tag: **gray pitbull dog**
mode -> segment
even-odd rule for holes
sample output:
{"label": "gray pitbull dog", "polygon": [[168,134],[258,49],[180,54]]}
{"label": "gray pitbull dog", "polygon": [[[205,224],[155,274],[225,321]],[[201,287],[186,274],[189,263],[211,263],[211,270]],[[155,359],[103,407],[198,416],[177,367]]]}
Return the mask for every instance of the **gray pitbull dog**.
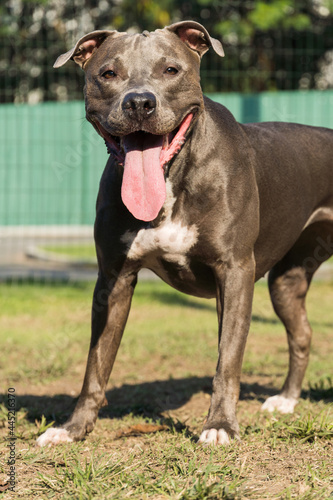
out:
{"label": "gray pitbull dog", "polygon": [[219,353],[209,413],[199,443],[228,444],[231,438],[239,439],[239,428],[236,415],[243,355],[250,323],[254,283],[269,271],[269,287],[274,308],[287,330],[290,353],[289,372],[281,393],[268,399],[264,404],[265,409],[291,413],[300,395],[302,381],[308,361],[311,332],[305,309],[305,297],[313,275],[321,263],[333,254],[333,130],[283,123],[239,124],[225,107],[203,96],[199,76],[200,59],[211,46],[220,57],[224,55],[221,43],[212,38],[204,27],[194,21],[184,21],[157,31],[131,35],[114,31],[95,31],[81,38],[73,49],[57,58],[55,68],[72,59],[84,69],[86,78],[85,92],[86,116],[107,144],[110,157],[102,177],[97,203],[95,234],[99,273],[93,299],[91,343],[82,391],[72,416],[61,428],[47,430],[38,440],[39,445],[80,440],[93,429],[100,409],[105,403],[105,390],[123,333],[139,271],[142,267],[151,269],[167,283],[185,293],[207,298],[216,297],[219,326],[218,333]]}

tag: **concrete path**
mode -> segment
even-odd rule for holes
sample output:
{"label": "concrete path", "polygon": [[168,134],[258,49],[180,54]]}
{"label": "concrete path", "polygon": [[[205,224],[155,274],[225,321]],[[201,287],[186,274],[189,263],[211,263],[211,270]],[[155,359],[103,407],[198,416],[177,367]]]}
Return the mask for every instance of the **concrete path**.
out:
{"label": "concrete path", "polygon": [[[89,226],[51,226],[45,227],[40,226],[36,227],[21,227],[15,228],[0,227],[0,282],[22,281],[33,280],[45,282],[61,281],[62,282],[95,281],[97,277],[97,266],[92,262],[81,262],[69,260],[59,255],[50,258],[50,254],[46,255],[41,251],[41,247],[45,245],[93,244],[93,229]],[[333,267],[331,263],[324,263],[315,275],[315,280],[333,281]],[[139,274],[139,280],[155,280],[159,279],[154,273],[148,270],[142,270]]]}
{"label": "concrete path", "polygon": [[[97,266],[92,259],[88,261],[77,261],[64,258],[61,254],[52,256],[42,251],[40,247],[53,245],[84,244],[94,244],[92,226],[70,226],[48,227],[40,226],[38,227],[22,227],[12,228],[0,227],[0,282],[34,281],[49,282],[59,281],[63,282],[96,281],[97,275]],[[159,279],[155,274],[148,270],[142,270],[139,275],[140,280],[154,280]]]}

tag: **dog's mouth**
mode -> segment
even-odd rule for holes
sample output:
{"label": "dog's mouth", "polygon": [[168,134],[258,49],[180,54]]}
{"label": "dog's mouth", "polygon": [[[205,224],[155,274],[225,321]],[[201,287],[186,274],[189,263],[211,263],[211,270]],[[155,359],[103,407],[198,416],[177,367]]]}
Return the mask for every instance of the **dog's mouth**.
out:
{"label": "dog's mouth", "polygon": [[189,112],[178,127],[170,133],[163,135],[154,135],[140,130],[121,137],[114,136],[107,132],[100,123],[94,120],[93,124],[105,141],[109,153],[117,160],[119,164],[124,165],[124,170],[121,193],[122,201],[135,218],[145,221],[151,221],[155,219],[160,211],[166,199],[166,191],[165,176],[167,165],[175,155],[179,153],[186,139],[186,133],[189,128],[195,113]]}

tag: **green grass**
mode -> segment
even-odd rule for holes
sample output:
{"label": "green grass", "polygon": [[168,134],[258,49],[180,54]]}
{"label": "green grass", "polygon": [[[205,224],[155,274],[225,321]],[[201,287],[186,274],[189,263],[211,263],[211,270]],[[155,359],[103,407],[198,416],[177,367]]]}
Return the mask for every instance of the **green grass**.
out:
{"label": "green grass", "polygon": [[[54,421],[62,423],[72,410],[81,387],[90,337],[90,308],[93,283],[82,283],[74,285],[21,283],[1,286],[0,339],[2,350],[0,372],[4,397],[0,408],[0,498],[105,499],[260,499],[269,498],[330,499],[333,494],[333,395],[331,351],[333,322],[333,285],[328,283],[313,282],[308,301],[309,316],[314,332],[310,362],[304,384],[304,393],[294,415],[269,415],[260,411],[261,402],[280,388],[286,373],[288,356],[285,334],[271,307],[266,284],[261,282],[256,285],[253,318],[243,366],[241,394],[238,410],[242,441],[216,449],[197,447],[196,442],[208,410],[211,382],[217,359],[217,323],[214,300],[203,300],[183,295],[160,282],[142,282],[137,286],[129,319],[107,391],[109,406],[102,409],[94,432],[83,442],[46,449],[35,448],[35,439]],[[16,492],[1,492],[8,472],[7,390],[15,386],[17,400],[16,429]],[[151,434],[129,435],[117,433],[143,423],[164,424],[166,430]]]}
{"label": "green grass", "polygon": [[67,245],[49,245],[41,246],[40,249],[44,251],[49,252],[53,254],[57,254],[71,258],[75,258],[79,260],[86,259],[92,259],[96,258],[96,251],[94,245],[84,244],[69,244]]}

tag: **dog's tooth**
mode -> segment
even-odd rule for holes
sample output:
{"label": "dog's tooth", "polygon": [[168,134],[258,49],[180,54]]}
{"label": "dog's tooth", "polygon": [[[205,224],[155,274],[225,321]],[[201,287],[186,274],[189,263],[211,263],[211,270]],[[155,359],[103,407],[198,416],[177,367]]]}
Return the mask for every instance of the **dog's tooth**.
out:
{"label": "dog's tooth", "polygon": [[163,149],[167,149],[169,146],[169,138],[168,134],[167,134],[163,136],[163,143],[162,147]]}

